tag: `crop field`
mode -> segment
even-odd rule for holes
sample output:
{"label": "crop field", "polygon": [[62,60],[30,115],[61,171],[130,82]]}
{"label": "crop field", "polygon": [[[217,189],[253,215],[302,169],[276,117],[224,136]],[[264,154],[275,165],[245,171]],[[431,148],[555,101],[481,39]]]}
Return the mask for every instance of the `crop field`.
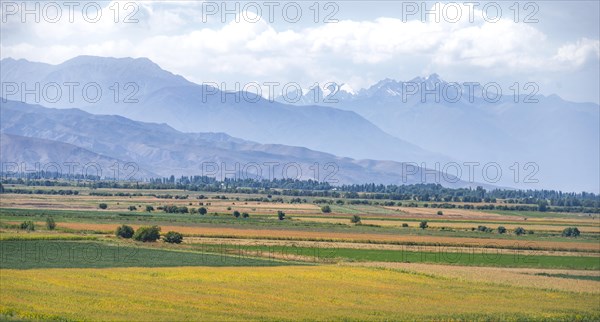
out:
{"label": "crop field", "polygon": [[[34,188],[24,185],[4,185],[8,189],[22,189],[20,193],[0,193],[0,318],[6,320],[204,320],[212,321],[273,320],[600,320],[600,217],[593,213],[582,213],[424,208],[422,201],[415,206],[385,206],[384,201],[351,205],[346,198],[330,198],[330,212],[322,211],[322,198],[281,196],[278,200],[267,193],[243,193],[153,189],[93,189],[74,185],[60,188],[76,190],[78,194],[60,195],[22,192]],[[126,224],[136,233],[154,225],[160,227],[160,240],[149,242],[115,236],[116,228]],[[168,232],[181,233],[181,243],[165,243]],[[576,226],[580,234],[575,237],[564,236],[564,230]],[[185,207],[185,212],[167,212]],[[50,217],[56,227],[47,226]]]}

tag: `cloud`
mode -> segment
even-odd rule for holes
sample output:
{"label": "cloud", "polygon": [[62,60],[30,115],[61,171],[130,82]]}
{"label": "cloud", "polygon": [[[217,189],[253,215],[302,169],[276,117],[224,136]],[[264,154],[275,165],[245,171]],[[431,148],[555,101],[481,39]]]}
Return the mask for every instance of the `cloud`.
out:
{"label": "cloud", "polygon": [[[144,2],[136,8],[138,23],[115,23],[111,6],[121,5],[120,19],[124,19],[125,13],[122,2],[112,1],[103,10],[103,17],[94,25],[78,18],[74,24],[64,20],[54,24],[42,23],[17,26],[14,21],[2,25],[3,37],[0,47],[3,57],[25,58],[36,61],[58,63],[78,55],[87,55],[148,57],[167,69],[183,75],[195,81],[215,81],[236,79],[242,82],[253,81],[293,81],[309,85],[315,82],[333,81],[346,82],[356,88],[365,85],[366,80],[391,77],[389,66],[422,66],[422,70],[438,70],[451,67],[469,69],[476,68],[494,73],[519,74],[535,72],[560,72],[577,70],[600,57],[598,40],[586,38],[574,39],[565,43],[549,41],[549,37],[532,24],[515,23],[510,19],[504,18],[494,23],[484,21],[478,11],[474,22],[469,22],[466,15],[457,23],[412,20],[404,22],[399,18],[381,17],[370,20],[344,20],[334,23],[288,28],[271,24],[262,19],[255,23],[242,19],[224,24],[207,24],[199,21],[201,6],[184,3]],[[6,30],[19,31],[5,37]]]}

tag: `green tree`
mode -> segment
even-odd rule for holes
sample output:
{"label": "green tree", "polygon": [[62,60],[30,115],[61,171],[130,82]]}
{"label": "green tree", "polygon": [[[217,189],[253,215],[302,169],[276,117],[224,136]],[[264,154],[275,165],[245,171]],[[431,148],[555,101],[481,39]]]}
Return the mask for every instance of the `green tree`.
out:
{"label": "green tree", "polygon": [[277,213],[279,221],[280,220],[284,220],[285,218],[285,213],[283,211],[279,210]]}
{"label": "green tree", "polygon": [[109,206],[105,203],[100,203],[99,206],[100,209],[107,209],[108,207]]}
{"label": "green tree", "polygon": [[53,218],[51,217],[47,217],[46,220],[46,228],[49,230],[54,230],[56,228],[56,224]]}
{"label": "green tree", "polygon": [[236,211],[233,212],[233,216],[236,218],[238,218],[242,215],[241,214],[240,212],[236,210]]}
{"label": "green tree", "polygon": [[422,229],[426,229],[428,226],[428,222],[426,221],[421,221],[419,225],[420,228]]}
{"label": "green tree", "polygon": [[357,215],[353,215],[353,217],[351,219],[351,223],[358,224],[362,223],[361,222],[361,217]]}
{"label": "green tree", "polygon": [[207,209],[204,207],[202,207],[198,209],[198,211],[200,215],[204,215],[207,214]]}
{"label": "green tree", "polygon": [[506,233],[507,229],[503,226],[499,226],[497,229],[499,234],[503,234]]}
{"label": "green tree", "polygon": [[151,205],[146,205],[146,212],[151,212],[155,210],[153,206]]}
{"label": "green tree", "polygon": [[324,213],[330,213],[331,211],[331,207],[328,205],[324,205],[326,206],[321,207],[321,211]]}
{"label": "green tree", "polygon": [[133,205],[132,205],[128,207],[129,211],[136,211],[137,209],[137,207]]}
{"label": "green tree", "polygon": [[25,221],[20,224],[20,229],[25,230],[29,232],[29,231],[33,231],[35,230],[35,226],[33,222],[34,221]]}
{"label": "green tree", "polygon": [[580,234],[580,232],[578,228],[576,227],[568,227],[570,228],[565,228],[562,233],[562,236],[567,237],[578,237]]}
{"label": "green tree", "polygon": [[242,215],[243,218],[249,218],[249,214],[247,212],[243,212]]}
{"label": "green tree", "polygon": [[405,228],[410,226],[406,223],[404,223],[403,222],[402,227],[406,227]]}
{"label": "green tree", "polygon": [[134,233],[133,238],[134,239],[138,241],[147,242],[153,242],[159,239],[160,237],[160,232],[161,228],[157,226],[152,226],[150,227],[141,227]]}
{"label": "green tree", "polygon": [[517,235],[521,235],[526,233],[526,230],[525,229],[521,227],[517,227],[514,231],[515,234]]}
{"label": "green tree", "polygon": [[116,228],[115,234],[117,237],[126,238],[132,238],[134,234],[134,229],[130,226],[126,225],[122,225]]}
{"label": "green tree", "polygon": [[174,243],[178,244],[182,242],[183,241],[183,237],[180,233],[172,231],[168,231],[163,237],[163,240],[168,243]]}
{"label": "green tree", "polygon": [[443,216],[443,212],[440,210],[441,211],[437,211],[437,215],[439,216]]}

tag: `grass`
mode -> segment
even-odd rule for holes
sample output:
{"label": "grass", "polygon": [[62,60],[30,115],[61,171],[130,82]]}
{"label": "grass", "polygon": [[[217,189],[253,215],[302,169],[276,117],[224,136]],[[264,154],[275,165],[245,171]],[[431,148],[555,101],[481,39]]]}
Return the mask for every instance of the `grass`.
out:
{"label": "grass", "polygon": [[81,320],[170,320],[237,321],[241,320],[284,321],[309,320],[457,320],[599,320],[598,295],[543,290],[500,285],[491,288],[489,284],[381,269],[333,266],[295,266],[291,267],[223,267],[217,269],[204,267],[158,268],[69,269],[3,270],[3,294],[0,310],[4,317],[29,320],[46,319]]}
{"label": "grass", "polygon": [[57,240],[22,240],[20,241],[0,241],[0,268],[5,269],[69,268],[99,268],[122,267],[163,267],[186,266],[267,266],[291,264],[273,260],[251,258],[247,256],[237,256],[210,254],[195,252],[148,248],[143,245],[133,244],[110,244],[101,242]]}
{"label": "grass", "polygon": [[600,270],[600,261],[599,257],[583,256],[566,256],[532,255],[521,251],[491,250],[483,253],[451,252],[441,247],[438,252],[426,251],[419,252],[415,251],[368,249],[300,247],[278,246],[219,245],[201,245],[200,249],[220,253],[244,251],[255,256],[271,257],[277,254],[281,258],[290,257],[294,255],[305,256],[318,261],[329,261],[336,259],[356,261],[427,263],[472,266],[507,267],[530,268],[565,269]]}

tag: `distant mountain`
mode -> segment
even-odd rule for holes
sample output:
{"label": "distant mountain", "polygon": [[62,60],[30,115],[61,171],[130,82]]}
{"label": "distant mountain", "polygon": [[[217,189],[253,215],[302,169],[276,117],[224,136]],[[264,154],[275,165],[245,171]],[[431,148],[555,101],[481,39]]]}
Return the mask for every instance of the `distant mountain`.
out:
{"label": "distant mountain", "polygon": [[0,133],[0,161],[3,165],[2,171],[16,173],[37,172],[42,171],[73,175],[86,175],[122,179],[139,179],[159,176],[157,174],[135,167],[135,165],[125,161],[101,155],[74,145],[56,141],[21,136],[4,133]]}
{"label": "distant mountain", "polygon": [[[536,95],[529,97],[525,95],[514,97],[512,92],[504,93],[497,103],[483,98],[481,87],[472,87],[474,95],[469,99],[469,89],[463,82],[451,83],[442,80],[436,73],[426,77],[418,77],[408,81],[386,79],[353,94],[345,92],[340,95],[333,91],[325,99],[338,102],[326,105],[355,112],[390,134],[404,139],[428,150],[438,152],[464,162],[478,162],[482,165],[491,162],[498,162],[503,170],[501,185],[534,188],[552,188],[577,191],[582,190],[599,192],[600,185],[600,105],[591,103],[575,103],[566,101],[555,95],[548,96]],[[439,101],[431,94],[423,95],[424,88],[431,91],[437,86],[440,90]],[[524,179],[535,172],[533,178],[539,180],[538,184],[523,184]],[[515,172],[514,163],[519,162],[518,183],[514,180]],[[306,93],[304,100],[312,99],[311,93]]]}
{"label": "distant mountain", "polygon": [[[222,133],[182,133],[164,124],[144,123],[117,116],[94,115],[77,109],[57,109],[31,105],[20,102],[9,101],[0,104],[0,121],[2,154],[0,159],[3,163],[38,162],[77,162],[81,163],[98,162],[105,168],[117,162],[121,165],[133,161],[139,168],[141,177],[160,175],[207,175],[216,177],[287,178],[314,179],[341,183],[361,183],[370,182],[386,184],[405,184],[422,182],[422,168],[409,168],[403,163],[389,161],[355,160],[299,147],[271,144],[261,144],[232,137]],[[477,186],[447,175],[441,183],[447,186]]]}
{"label": "distant mountain", "polygon": [[[224,93],[213,87],[195,84],[164,70],[146,58],[109,58],[86,56],[80,56],[57,65],[35,63],[24,60],[4,59],[0,62],[0,75],[4,83],[11,82],[33,88],[38,84],[42,93],[45,86],[51,94],[37,98],[32,95],[20,96],[21,91],[5,98],[51,107],[77,107],[95,114],[114,114],[140,121],[165,123],[182,132],[222,132],[256,142],[301,146],[346,157],[390,160],[406,162],[422,162],[449,161],[448,157],[421,149],[417,146],[388,134],[361,116],[351,111],[319,106],[297,106],[273,102],[249,93]],[[75,88],[75,94],[70,97],[66,82],[76,82],[80,85]],[[62,95],[55,99],[51,87],[55,84],[60,84]],[[92,102],[96,97],[96,86],[103,91],[97,102]],[[81,94],[86,85],[87,97]]]}

